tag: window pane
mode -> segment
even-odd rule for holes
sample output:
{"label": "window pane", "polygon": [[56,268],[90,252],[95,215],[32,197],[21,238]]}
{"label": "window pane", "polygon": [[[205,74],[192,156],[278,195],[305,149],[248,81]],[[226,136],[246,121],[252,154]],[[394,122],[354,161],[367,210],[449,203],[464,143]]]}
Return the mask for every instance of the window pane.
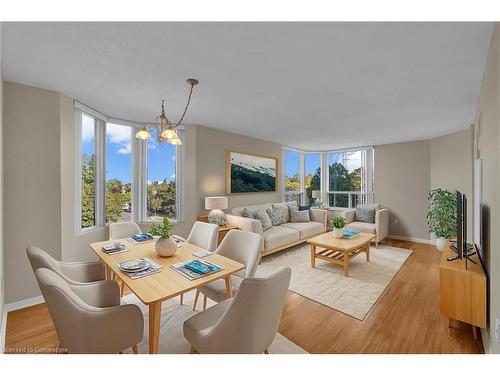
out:
{"label": "window pane", "polygon": [[87,115],[82,114],[82,138],[81,142],[82,158],[82,178],[81,195],[82,199],[81,206],[81,227],[86,228],[94,226],[95,224],[95,120]]}
{"label": "window pane", "polygon": [[151,131],[152,138],[147,143],[147,221],[161,220],[163,217],[176,218],[176,146],[170,144],[166,142],[158,142],[156,131]]}
{"label": "window pane", "polygon": [[[362,153],[366,151],[357,150],[359,151],[337,152],[332,152],[328,154],[329,168],[329,191],[334,192],[362,192],[362,180],[364,175],[362,161]],[[356,207],[360,199],[360,194],[330,194],[329,201],[330,206],[339,207]]]}
{"label": "window pane", "polygon": [[304,180],[306,196],[306,204],[312,204],[316,200],[312,198],[312,190],[320,190],[321,172],[321,153],[304,153]]}
{"label": "window pane", "polygon": [[295,151],[285,150],[285,191],[300,191],[300,153]]}
{"label": "window pane", "polygon": [[106,126],[106,220],[108,223],[126,221],[131,221],[131,161],[131,127],[108,123]]}

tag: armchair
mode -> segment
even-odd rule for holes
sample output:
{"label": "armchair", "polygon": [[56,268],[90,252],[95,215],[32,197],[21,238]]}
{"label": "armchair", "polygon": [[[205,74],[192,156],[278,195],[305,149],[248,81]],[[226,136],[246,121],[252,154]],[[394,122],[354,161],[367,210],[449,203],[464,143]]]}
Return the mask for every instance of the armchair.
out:
{"label": "armchair", "polygon": [[368,207],[375,208],[375,222],[373,223],[360,222],[355,220],[356,216],[356,209],[350,209],[345,211],[345,217],[347,225],[347,229],[362,232],[368,233],[372,233],[376,235],[375,240],[376,246],[378,249],[378,244],[388,236],[389,232],[389,218],[390,212],[388,209],[382,208],[380,204],[374,204]]}

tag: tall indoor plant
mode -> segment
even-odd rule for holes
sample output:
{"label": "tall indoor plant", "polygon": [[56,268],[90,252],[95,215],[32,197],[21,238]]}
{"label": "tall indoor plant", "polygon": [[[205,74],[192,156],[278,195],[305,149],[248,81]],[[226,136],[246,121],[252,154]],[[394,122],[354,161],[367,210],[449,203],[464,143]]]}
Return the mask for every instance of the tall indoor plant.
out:
{"label": "tall indoor plant", "polygon": [[173,225],[169,222],[168,218],[164,217],[161,224],[153,224],[149,232],[151,235],[161,237],[156,241],[155,248],[156,252],[162,257],[166,257],[174,255],[177,249],[177,245],[174,239],[171,238],[171,232]]}
{"label": "tall indoor plant", "polygon": [[446,246],[448,239],[456,235],[456,196],[451,192],[440,188],[431,190],[428,195],[429,205],[429,211],[427,215],[428,226],[429,232],[433,234],[437,237],[436,242],[436,247],[442,252]]}

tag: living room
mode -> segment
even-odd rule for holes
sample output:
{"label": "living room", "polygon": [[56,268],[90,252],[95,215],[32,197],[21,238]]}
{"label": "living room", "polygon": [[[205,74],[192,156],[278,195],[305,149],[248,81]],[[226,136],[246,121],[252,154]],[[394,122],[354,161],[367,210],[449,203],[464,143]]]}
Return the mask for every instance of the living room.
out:
{"label": "living room", "polygon": [[500,28],[496,22],[7,22],[1,22],[1,250],[1,352],[20,353],[298,354],[409,354],[499,354],[498,242],[498,183],[499,133],[497,115]]}

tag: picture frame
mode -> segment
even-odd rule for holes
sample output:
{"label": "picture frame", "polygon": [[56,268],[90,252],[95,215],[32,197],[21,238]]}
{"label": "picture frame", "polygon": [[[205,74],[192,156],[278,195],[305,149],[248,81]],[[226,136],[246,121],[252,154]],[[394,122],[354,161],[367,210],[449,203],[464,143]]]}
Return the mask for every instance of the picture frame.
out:
{"label": "picture frame", "polygon": [[259,154],[248,153],[231,150],[226,150],[226,194],[242,194],[265,193],[275,193],[279,191],[279,159],[276,157]]}

